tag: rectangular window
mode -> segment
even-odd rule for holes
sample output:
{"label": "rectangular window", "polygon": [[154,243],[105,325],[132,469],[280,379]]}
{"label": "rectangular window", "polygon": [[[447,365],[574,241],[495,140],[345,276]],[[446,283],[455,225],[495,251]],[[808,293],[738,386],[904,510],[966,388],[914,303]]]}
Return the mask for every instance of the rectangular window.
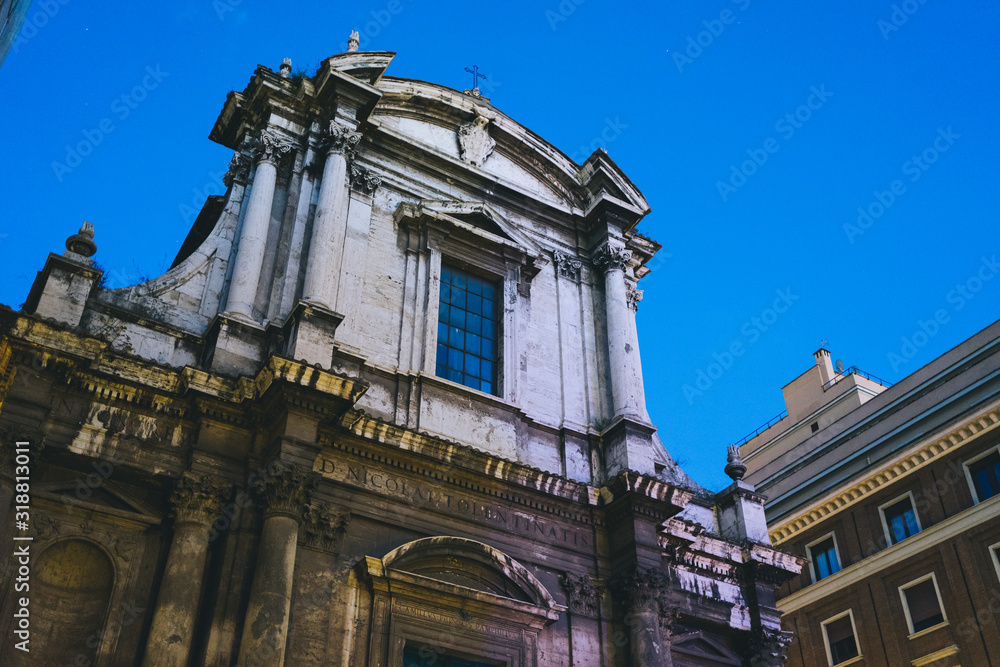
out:
{"label": "rectangular window", "polygon": [[942,606],[935,576],[932,574],[924,578],[900,587],[900,592],[909,628],[911,635],[943,623],[946,619]]}
{"label": "rectangular window", "polygon": [[973,488],[976,502],[982,502],[1000,493],[1000,452],[993,451],[986,455],[966,464]]}
{"label": "rectangular window", "polygon": [[489,663],[470,660],[442,654],[435,650],[429,645],[423,649],[408,645],[404,647],[403,660],[403,667],[495,667],[494,663]]}
{"label": "rectangular window", "polygon": [[436,366],[436,375],[490,394],[497,394],[498,327],[498,287],[496,283],[447,265],[442,265],[441,274]]}
{"label": "rectangular window", "polygon": [[912,498],[909,494],[880,507],[882,514],[887,539],[890,544],[895,544],[919,532],[920,528],[913,504]]}
{"label": "rectangular window", "polygon": [[856,637],[852,612],[847,612],[823,622],[822,627],[830,666],[833,667],[849,660],[860,656],[860,652]]}
{"label": "rectangular window", "polygon": [[835,536],[831,535],[807,547],[811,563],[811,567],[813,575],[813,581],[817,582],[841,570],[834,537]]}

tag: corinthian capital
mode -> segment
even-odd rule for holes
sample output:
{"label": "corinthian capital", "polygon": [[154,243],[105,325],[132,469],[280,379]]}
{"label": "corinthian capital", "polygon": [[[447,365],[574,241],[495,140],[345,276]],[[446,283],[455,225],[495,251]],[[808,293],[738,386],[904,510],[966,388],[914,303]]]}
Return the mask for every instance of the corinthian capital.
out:
{"label": "corinthian capital", "polygon": [[335,551],[340,537],[343,533],[350,519],[350,515],[346,512],[334,509],[330,504],[309,505],[305,510],[302,525],[302,540],[306,546],[327,551]]}
{"label": "corinthian capital", "polygon": [[228,187],[235,183],[246,184],[251,164],[250,159],[243,153],[239,152],[235,152],[229,164],[227,172],[223,178],[224,184]]}
{"label": "corinthian capital", "polygon": [[312,492],[317,482],[311,473],[300,467],[275,462],[250,482],[263,501],[265,517],[275,515],[287,515],[301,521],[303,513],[310,501]]}
{"label": "corinthian capital", "polygon": [[294,147],[292,143],[288,141],[272,129],[263,129],[253,143],[252,147],[254,158],[258,161],[266,161],[275,164],[287,157],[288,157]]}
{"label": "corinthian capital", "polygon": [[626,297],[628,306],[634,311],[638,311],[638,303],[643,299],[643,291],[636,288],[635,285],[630,282],[626,281]]}
{"label": "corinthian capital", "polygon": [[350,180],[352,189],[367,195],[372,195],[382,182],[381,177],[375,173],[365,168],[358,165],[352,164],[350,167]]}
{"label": "corinthian capital", "polygon": [[670,608],[668,598],[671,587],[670,579],[659,569],[654,567],[645,571],[636,568],[624,574],[614,577],[610,582],[613,590],[629,612],[635,612],[650,609],[654,609],[662,615],[667,613]]}
{"label": "corinthian capital", "polygon": [[560,583],[566,594],[567,602],[571,613],[594,617],[598,617],[599,595],[593,581],[588,575],[576,576],[570,573],[563,573],[560,577]]}
{"label": "corinthian capital", "polygon": [[787,660],[786,651],[792,639],[792,633],[778,630],[771,630],[761,627],[755,632],[751,641],[751,649],[752,653],[750,663],[752,667],[782,667]]}
{"label": "corinthian capital", "polygon": [[362,137],[362,133],[354,131],[348,127],[341,124],[335,120],[331,120],[327,129],[323,134],[321,141],[321,147],[324,152],[340,153],[345,155],[348,159],[352,159],[356,148]]}
{"label": "corinthian capital", "polygon": [[208,527],[215,519],[222,504],[228,496],[230,489],[229,485],[219,484],[206,475],[198,475],[191,473],[185,473],[177,482],[170,498],[172,513],[175,519],[175,523],[196,523]]}
{"label": "corinthian capital", "polygon": [[579,279],[582,266],[581,261],[556,250],[553,254],[558,273],[566,277],[574,280]]}
{"label": "corinthian capital", "polygon": [[631,251],[613,246],[609,244],[605,244],[596,251],[593,256],[593,261],[596,267],[606,272],[613,270],[624,271],[632,257]]}

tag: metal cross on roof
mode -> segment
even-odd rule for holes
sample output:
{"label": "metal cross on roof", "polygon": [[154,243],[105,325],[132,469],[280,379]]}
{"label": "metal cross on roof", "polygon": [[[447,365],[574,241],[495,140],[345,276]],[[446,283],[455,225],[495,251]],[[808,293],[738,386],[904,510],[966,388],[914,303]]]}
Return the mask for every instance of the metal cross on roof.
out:
{"label": "metal cross on roof", "polygon": [[465,67],[465,71],[471,73],[473,76],[473,82],[472,89],[477,91],[478,87],[478,79],[485,79],[488,77],[478,72],[478,66],[474,64],[473,68]]}

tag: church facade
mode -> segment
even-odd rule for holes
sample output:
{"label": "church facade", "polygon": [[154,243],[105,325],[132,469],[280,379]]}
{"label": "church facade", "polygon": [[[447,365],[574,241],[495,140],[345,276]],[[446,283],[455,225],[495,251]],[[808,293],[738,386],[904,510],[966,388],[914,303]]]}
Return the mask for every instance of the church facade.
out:
{"label": "church facade", "polygon": [[[790,635],[781,631],[774,587],[799,573],[804,561],[770,546],[761,497],[744,481],[737,451],[729,452],[733,485],[716,495],[698,486],[669,458],[646,411],[635,319],[647,263],[660,246],[634,229],[650,208],[639,190],[602,150],[578,165],[479,94],[384,75],[394,53],[358,51],[353,39],[348,51],[329,57],[311,78],[258,66],[245,90],[229,94],[209,138],[233,150],[225,196],[209,197],[169,272],[131,288],[105,289],[92,225],[86,224],[45,262],[21,310],[0,310],[0,430],[3,438],[2,497],[11,517],[29,493],[26,527],[3,524],[0,538],[30,548],[30,653],[5,642],[0,662],[13,665],[482,665],[516,667],[663,665],[780,666]],[[18,563],[11,560],[2,573],[3,637],[18,637]]]}

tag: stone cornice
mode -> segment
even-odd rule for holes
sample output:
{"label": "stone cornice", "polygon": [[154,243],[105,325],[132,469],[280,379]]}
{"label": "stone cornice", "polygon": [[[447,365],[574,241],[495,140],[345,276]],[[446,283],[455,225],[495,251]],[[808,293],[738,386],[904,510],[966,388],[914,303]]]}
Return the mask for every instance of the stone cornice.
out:
{"label": "stone cornice", "polygon": [[[444,484],[494,497],[507,503],[529,507],[533,510],[588,524],[593,523],[595,519],[586,509],[598,505],[598,491],[593,486],[483,452],[472,447],[390,424],[357,410],[349,410],[341,420],[341,426],[357,437],[418,454],[455,469],[455,475],[444,475],[431,462],[427,466],[415,465],[401,456],[365,450],[345,440],[321,435],[320,444],[360,457],[377,460],[382,468],[393,467],[423,476],[439,484]],[[524,496],[509,488],[498,487],[492,484],[478,484],[469,479],[473,475],[480,475],[523,489]],[[537,492],[551,499],[545,503],[532,495]],[[571,504],[559,507],[558,499]]]}
{"label": "stone cornice", "polygon": [[786,542],[818,522],[860,502],[885,487],[944,457],[983,433],[993,430],[1000,422],[1000,401],[995,401],[989,406],[948,429],[909,448],[904,452],[859,478],[770,527],[769,533],[772,543],[779,544]]}

